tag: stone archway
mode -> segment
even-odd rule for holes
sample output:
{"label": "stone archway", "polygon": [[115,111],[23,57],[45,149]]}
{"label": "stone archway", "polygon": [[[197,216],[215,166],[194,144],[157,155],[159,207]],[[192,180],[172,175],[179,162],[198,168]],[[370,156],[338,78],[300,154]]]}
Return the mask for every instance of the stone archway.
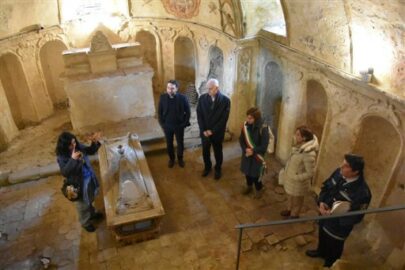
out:
{"label": "stone archway", "polygon": [[24,73],[23,68],[17,56],[11,53],[6,53],[0,57],[0,79],[4,89],[14,122],[19,129],[23,129],[26,125],[35,121],[36,117],[36,113],[25,74]]}
{"label": "stone archway", "polygon": [[147,63],[153,68],[154,74],[152,80],[153,87],[155,99],[159,99],[159,94],[165,89],[159,89],[160,87],[158,75],[158,64],[157,57],[156,40],[155,36],[148,31],[142,30],[137,32],[135,40],[140,43],[144,60]]}
{"label": "stone archway", "polygon": [[389,181],[392,176],[393,169],[396,167],[397,158],[400,153],[401,139],[400,135],[391,123],[382,117],[376,116],[366,116],[361,122],[360,130],[357,137],[353,150],[353,152],[362,155],[365,160],[365,177],[370,187],[373,197],[371,205],[376,208],[384,195],[385,186]]}
{"label": "stone archway", "polygon": [[324,87],[318,82],[314,80],[310,80],[307,82],[306,93],[306,123],[309,128],[313,131],[320,141],[322,140],[323,131],[327,115],[328,109],[328,101],[326,93]]}
{"label": "stone archway", "polygon": [[278,133],[280,113],[282,100],[283,86],[283,75],[281,70],[278,64],[271,61],[266,64],[264,70],[264,76],[261,77],[261,81],[260,83],[261,87],[259,95],[257,95],[258,100],[257,101],[261,110],[266,124],[270,126],[276,138]]}
{"label": "stone archway", "polygon": [[46,84],[48,92],[54,106],[55,107],[66,107],[67,96],[65,92],[62,80],[61,81],[60,76],[64,71],[64,63],[62,55],[62,52],[67,49],[64,43],[58,40],[54,40],[46,43],[41,47],[40,52],[40,61]]}
{"label": "stone archway", "polygon": [[175,42],[174,46],[175,56],[174,60],[175,70],[175,79],[180,82],[180,90],[183,92],[191,85],[195,86],[196,72],[196,55],[193,43],[191,39],[187,37],[178,37]]}
{"label": "stone archway", "polygon": [[216,46],[211,46],[209,50],[209,72],[207,78],[207,79],[214,78],[218,80],[220,84],[220,89],[222,89],[223,83],[223,68],[224,58],[222,50]]}

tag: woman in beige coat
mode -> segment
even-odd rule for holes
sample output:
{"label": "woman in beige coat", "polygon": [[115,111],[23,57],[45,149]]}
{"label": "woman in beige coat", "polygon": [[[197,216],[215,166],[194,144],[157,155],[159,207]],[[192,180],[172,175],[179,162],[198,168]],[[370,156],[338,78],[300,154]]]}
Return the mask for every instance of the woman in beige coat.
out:
{"label": "woman in beige coat", "polygon": [[313,134],[311,130],[305,126],[301,126],[296,129],[295,136],[295,144],[292,148],[291,154],[286,164],[285,168],[280,171],[279,178],[279,182],[284,185],[285,190],[288,196],[288,208],[280,213],[282,216],[290,218],[298,218],[304,201],[304,197],[310,189],[311,184],[311,180],[313,176],[317,151],[319,146],[317,137]]}

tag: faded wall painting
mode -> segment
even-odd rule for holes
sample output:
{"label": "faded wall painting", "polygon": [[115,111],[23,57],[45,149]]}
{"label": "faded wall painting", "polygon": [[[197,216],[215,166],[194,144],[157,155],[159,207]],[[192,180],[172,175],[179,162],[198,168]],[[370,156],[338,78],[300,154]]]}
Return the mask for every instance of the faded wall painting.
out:
{"label": "faded wall painting", "polygon": [[209,72],[207,78],[207,79],[214,78],[218,80],[220,84],[220,88],[221,88],[223,79],[223,63],[224,59],[222,50],[216,46],[212,46],[209,51]]}
{"label": "faded wall painting", "polygon": [[259,95],[257,95],[258,100],[257,101],[262,111],[263,116],[265,123],[271,127],[274,134],[277,137],[278,132],[279,120],[282,98],[283,75],[281,70],[278,64],[274,62],[270,62],[265,66],[264,75],[261,79],[261,87]]}
{"label": "faded wall painting", "polygon": [[162,0],[163,5],[165,9],[168,13],[173,15],[179,18],[186,19],[188,19],[198,15],[199,11],[200,3],[201,0],[181,0],[183,1],[175,0]]}

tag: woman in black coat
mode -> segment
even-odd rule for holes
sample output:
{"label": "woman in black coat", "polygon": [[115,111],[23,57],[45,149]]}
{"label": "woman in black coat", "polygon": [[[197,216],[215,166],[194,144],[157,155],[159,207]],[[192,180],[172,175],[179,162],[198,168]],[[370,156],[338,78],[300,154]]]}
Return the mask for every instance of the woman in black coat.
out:
{"label": "woman in black coat", "polygon": [[268,147],[269,135],[268,127],[263,125],[260,109],[252,107],[248,110],[246,114],[247,115],[246,122],[244,122],[239,140],[242,149],[241,170],[246,177],[247,187],[243,192],[245,196],[253,191],[253,184],[255,185],[256,193],[256,198],[260,198],[262,194],[263,186],[261,181],[261,177],[266,167],[264,156]]}
{"label": "woman in black coat", "polygon": [[91,166],[88,156],[96,153],[101,144],[99,143],[100,133],[94,133],[90,138],[92,142],[90,146],[85,146],[80,143],[74,135],[68,132],[62,132],[59,136],[56,148],[57,161],[59,165],[61,174],[66,178],[66,183],[73,186],[78,189],[78,198],[74,197],[80,223],[85,230],[89,232],[94,232],[95,228],[90,221],[103,218],[102,213],[96,212],[92,204],[99,188],[99,185],[95,174]]}

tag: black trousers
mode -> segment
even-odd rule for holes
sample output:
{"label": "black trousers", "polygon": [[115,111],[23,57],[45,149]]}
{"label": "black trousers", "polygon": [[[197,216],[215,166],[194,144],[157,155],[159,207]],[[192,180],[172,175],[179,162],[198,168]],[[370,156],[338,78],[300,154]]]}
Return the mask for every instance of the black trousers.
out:
{"label": "black trousers", "polygon": [[216,171],[221,171],[222,162],[223,162],[222,141],[224,140],[217,140],[210,137],[208,137],[202,136],[202,142],[203,158],[205,166],[205,169],[210,169],[212,168],[212,164],[210,154],[210,149],[212,144],[212,146],[214,151],[215,161],[216,161],[215,168]]}
{"label": "black trousers", "polygon": [[259,181],[259,177],[251,177],[246,175],[246,181],[248,186],[252,186],[254,183],[256,190],[260,191],[263,187],[263,185],[261,181]]}
{"label": "black trousers", "polygon": [[341,257],[343,251],[344,245],[344,240],[339,240],[332,237],[324,231],[323,226],[321,225],[319,226],[318,245],[318,250],[322,256],[325,260],[324,266],[328,267],[332,266],[335,261]]}
{"label": "black trousers", "polygon": [[174,128],[169,127],[165,127],[164,130],[167,147],[167,152],[169,156],[170,160],[175,160],[174,146],[173,144],[174,136],[176,137],[177,147],[177,156],[178,160],[182,160],[183,158],[184,144],[184,128],[180,127],[172,127]]}

